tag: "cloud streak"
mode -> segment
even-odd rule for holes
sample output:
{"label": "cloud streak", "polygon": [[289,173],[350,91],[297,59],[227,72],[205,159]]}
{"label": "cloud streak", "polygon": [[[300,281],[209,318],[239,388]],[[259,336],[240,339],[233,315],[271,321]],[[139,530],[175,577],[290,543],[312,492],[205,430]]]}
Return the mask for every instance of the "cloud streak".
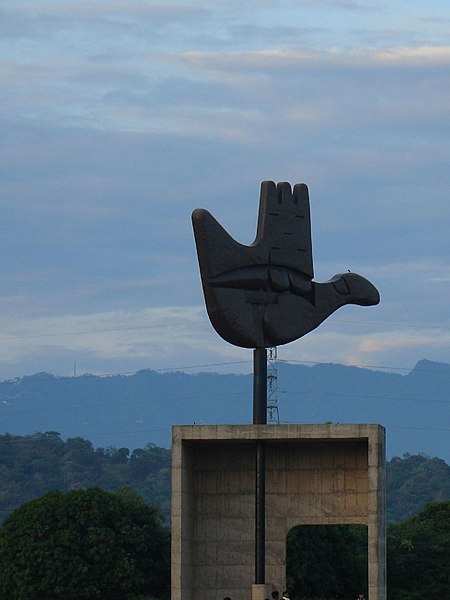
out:
{"label": "cloud streak", "polygon": [[[75,357],[91,371],[131,370],[153,365],[201,364],[245,357],[249,354],[224,344],[210,327],[205,314],[189,217],[194,207],[207,207],[240,242],[248,244],[254,239],[260,181],[305,181],[310,186],[316,278],[322,281],[347,268],[369,276],[381,290],[382,304],[370,311],[341,314],[304,339],[282,349],[280,354],[293,359],[410,366],[423,357],[450,361],[446,334],[434,336],[422,327],[447,327],[449,224],[448,120],[450,48],[447,34],[449,7],[438,1],[428,5],[412,0],[406,12],[401,2],[287,2],[181,1],[172,5],[142,2],[14,2],[2,9],[0,22],[2,135],[0,251],[5,259],[0,275],[2,336],[0,378],[41,369],[65,373]],[[393,323],[417,324],[417,328],[393,327]]]}

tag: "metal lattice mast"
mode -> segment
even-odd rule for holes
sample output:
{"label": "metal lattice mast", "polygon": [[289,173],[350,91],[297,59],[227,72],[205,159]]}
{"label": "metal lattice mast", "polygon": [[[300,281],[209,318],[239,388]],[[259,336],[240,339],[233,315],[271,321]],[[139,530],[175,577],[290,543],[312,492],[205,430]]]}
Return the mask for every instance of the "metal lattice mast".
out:
{"label": "metal lattice mast", "polygon": [[277,379],[277,368],[276,364],[277,354],[277,347],[268,348],[267,359],[267,423],[279,424],[278,400]]}

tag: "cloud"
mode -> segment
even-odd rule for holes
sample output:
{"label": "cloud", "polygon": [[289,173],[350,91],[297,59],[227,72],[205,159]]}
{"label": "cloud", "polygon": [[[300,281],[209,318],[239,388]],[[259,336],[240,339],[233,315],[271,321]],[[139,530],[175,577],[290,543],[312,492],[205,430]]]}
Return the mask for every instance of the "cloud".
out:
{"label": "cloud", "polygon": [[[87,2],[60,1],[56,2],[36,2],[20,5],[4,7],[1,12],[3,20],[8,19],[12,22],[24,26],[24,32],[29,32],[26,26],[33,23],[36,27],[40,24],[53,25],[54,27],[65,26],[69,23],[73,26],[78,23],[84,26],[88,23],[98,26],[99,21],[108,22],[113,25],[124,24],[144,19],[160,25],[167,25],[173,22],[185,22],[186,19],[193,18],[197,19],[209,11],[204,8],[181,3],[169,5],[161,4],[149,4],[148,2],[135,0],[110,2],[94,1]],[[10,33],[14,34],[14,29]]]}
{"label": "cloud", "polygon": [[[7,322],[3,320],[0,341],[0,379],[9,378],[42,370],[50,371],[56,374],[71,374],[73,361],[77,361],[78,373],[87,372],[94,373],[137,370],[142,368],[165,369],[188,368],[217,363],[217,370],[228,372],[242,369],[247,373],[251,367],[251,352],[233,347],[220,340],[210,326],[203,306],[169,306],[131,311],[112,311],[87,314],[70,314],[28,318],[20,316]],[[230,367],[226,363],[231,363],[235,366]]]}
{"label": "cloud", "polygon": [[291,344],[278,348],[278,358],[290,362],[328,362],[385,369],[412,369],[417,362],[425,357],[431,360],[450,361],[450,329],[437,326],[422,327],[412,322],[404,324],[376,321],[377,315],[373,316],[373,312],[368,310],[362,313],[350,307],[332,316],[315,331]]}
{"label": "cloud", "polygon": [[391,330],[383,334],[374,334],[368,339],[364,340],[359,344],[357,349],[358,353],[384,353],[386,350],[423,347],[439,348],[447,350],[450,343],[450,331],[443,332],[430,329],[428,332],[419,332],[417,331],[406,333],[402,330]]}
{"label": "cloud", "polygon": [[[286,349],[290,356],[340,361],[397,361],[396,352],[405,363],[446,349],[429,343],[426,335],[415,336],[391,324],[434,325],[447,322],[448,245],[448,124],[450,48],[444,35],[445,26],[435,24],[436,6],[425,8],[413,0],[407,15],[396,3],[348,2],[221,2],[184,1],[171,5],[143,2],[60,2],[13,4],[0,14],[2,135],[0,251],[5,258],[0,276],[2,325],[10,337],[36,333],[30,353],[26,341],[15,343],[11,369],[66,368],[75,352],[103,370],[143,368],[149,355],[161,365],[179,363],[186,353],[194,362],[218,362],[245,354],[221,341],[207,323],[187,322],[185,329],[159,336],[163,350],[158,357],[144,333],[106,331],[116,322],[126,327],[152,318],[168,306],[181,311],[172,317],[176,324],[203,305],[189,215],[194,207],[207,207],[238,241],[248,244],[254,240],[260,181],[305,181],[310,186],[316,278],[320,281],[348,268],[374,279],[382,294],[382,304],[369,313],[347,312],[360,324],[332,322]],[[379,333],[379,346],[369,344],[373,332]],[[391,331],[399,343],[384,344]],[[63,336],[81,330],[93,334]],[[188,349],[189,334],[195,343]]]}
{"label": "cloud", "polygon": [[[122,311],[94,312],[90,314],[69,314],[27,318],[21,316],[11,320],[3,320],[2,335],[0,339],[2,350],[2,360],[9,362],[14,360],[16,353],[33,352],[33,348],[49,344],[76,352],[88,351],[107,357],[115,357],[130,352],[134,355],[149,356],[158,351],[164,351],[171,346],[188,344],[191,336],[196,327],[202,324],[203,309],[199,307],[178,307],[152,308],[135,311]],[[158,349],[150,350],[158,339]]]}
{"label": "cloud", "polygon": [[352,70],[382,68],[416,67],[431,66],[437,67],[448,66],[450,59],[450,46],[440,46],[409,47],[381,49],[357,48],[348,50],[332,49],[321,51],[285,50],[276,48],[244,52],[231,52],[225,53],[198,51],[192,51],[181,53],[178,58],[190,66],[211,71],[232,69],[238,71],[259,70],[264,72],[286,68],[295,69],[299,67],[305,69],[314,69],[318,67],[333,68],[347,68]]}
{"label": "cloud", "polygon": [[[1,378],[19,375],[26,364],[28,373],[47,369],[58,374],[70,373],[74,358],[78,361],[78,372],[112,372],[116,369],[124,371],[129,369],[190,367],[215,364],[215,370],[229,370],[227,362],[244,361],[240,369],[238,364],[231,369],[247,372],[251,369],[251,351],[235,348],[219,338],[210,325],[203,306],[171,306],[131,310],[120,310],[87,314],[69,314],[26,318],[22,316],[3,321],[0,339]],[[332,317],[315,332],[278,350],[280,360],[303,360],[313,362],[333,362],[362,365],[379,365],[388,350],[405,349],[421,352],[427,347],[444,350],[449,333],[439,339],[428,331],[410,331],[396,328],[394,338],[391,327],[387,332],[374,331],[374,326],[365,321],[367,314],[350,307],[346,312]],[[348,320],[349,313],[354,319]]]}

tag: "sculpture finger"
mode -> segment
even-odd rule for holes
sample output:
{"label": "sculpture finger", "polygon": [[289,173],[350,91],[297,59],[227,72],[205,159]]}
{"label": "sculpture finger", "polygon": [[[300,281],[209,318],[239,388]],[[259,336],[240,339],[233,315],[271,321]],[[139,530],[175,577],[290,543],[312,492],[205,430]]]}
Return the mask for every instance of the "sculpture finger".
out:
{"label": "sculpture finger", "polygon": [[261,184],[260,204],[258,222],[257,235],[252,246],[257,251],[259,255],[267,257],[267,264],[291,269],[295,272],[301,273],[312,279],[313,274],[310,211],[308,190],[306,184],[296,184],[293,191],[289,183],[281,182],[276,185],[270,181],[266,181]]}

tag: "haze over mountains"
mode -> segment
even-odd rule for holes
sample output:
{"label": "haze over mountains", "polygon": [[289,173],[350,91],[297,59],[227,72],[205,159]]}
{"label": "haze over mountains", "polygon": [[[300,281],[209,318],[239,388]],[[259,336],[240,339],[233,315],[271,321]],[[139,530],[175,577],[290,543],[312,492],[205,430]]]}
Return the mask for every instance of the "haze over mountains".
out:
{"label": "haze over mountains", "polygon": [[[96,447],[123,446],[132,449],[151,443],[164,447],[170,446],[172,424],[200,424],[250,423],[252,419],[252,375],[220,374],[211,373],[189,374],[178,372],[160,373],[145,369],[133,375],[62,377],[41,373],[0,383],[0,432],[25,435],[40,431],[58,431],[64,438],[80,436],[90,440]],[[319,364],[312,366],[278,363],[278,402],[280,423],[321,423],[329,421],[343,423],[380,423],[387,428],[388,456],[421,452],[450,461],[450,364],[420,360],[412,371],[405,375],[333,364]]]}

